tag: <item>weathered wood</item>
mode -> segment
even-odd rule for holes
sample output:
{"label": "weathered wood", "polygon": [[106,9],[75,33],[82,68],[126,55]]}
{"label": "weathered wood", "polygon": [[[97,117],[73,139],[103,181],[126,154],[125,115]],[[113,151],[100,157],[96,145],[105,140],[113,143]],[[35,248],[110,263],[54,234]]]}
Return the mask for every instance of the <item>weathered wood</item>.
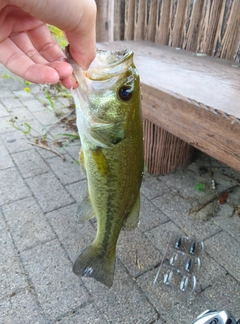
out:
{"label": "weathered wood", "polygon": [[199,36],[197,52],[212,55],[214,54],[214,50],[213,46],[215,37],[217,31],[219,19],[223,4],[223,1],[215,0],[210,1],[206,0],[204,2],[204,3],[202,15],[202,19],[200,25],[200,32]]}
{"label": "weathered wood", "polygon": [[170,10],[170,6],[171,2],[169,1],[159,0],[161,1],[158,1],[157,15],[156,20],[157,18],[156,25],[156,29],[155,42],[161,44],[166,45],[168,44],[169,32],[168,28],[169,22]]}
{"label": "weathered wood", "polygon": [[235,168],[240,171],[240,147],[239,143],[240,133],[240,65],[220,59],[209,57],[198,56],[191,52],[154,44],[150,42],[133,42],[119,42],[99,44],[99,48],[116,50],[126,48],[132,48],[135,52],[134,60],[141,77],[143,100],[143,116],[150,121],[197,148]]}
{"label": "weathered wood", "polygon": [[135,0],[126,0],[125,3],[125,17],[124,40],[132,40],[134,37],[134,28],[135,18],[134,20],[135,14]]}
{"label": "weathered wood", "polygon": [[124,26],[125,20],[124,22],[125,8],[125,1],[123,0],[114,0],[114,40],[120,40],[124,39]]}
{"label": "weathered wood", "polygon": [[114,33],[114,0],[96,0],[97,8],[96,30],[97,31],[96,36],[98,42],[100,42],[109,41],[109,42],[113,41]]}
{"label": "weathered wood", "polygon": [[223,4],[218,25],[218,29],[216,35],[214,43],[214,56],[232,60],[236,50],[238,41],[240,38],[239,36],[240,32],[240,1],[229,0],[225,0]]}
{"label": "weathered wood", "polygon": [[176,47],[180,47],[181,45],[181,38],[183,27],[184,20],[186,7],[186,0],[182,0],[180,1],[176,0],[172,0],[171,3],[170,17],[169,28],[169,36],[168,45],[171,46]]}
{"label": "weathered wood", "polygon": [[136,0],[135,3],[135,17],[134,36],[134,40],[139,40],[144,39],[144,31],[145,19],[146,5],[146,1],[144,0]]}
{"label": "weathered wood", "polygon": [[182,43],[181,48],[183,49],[195,51],[197,50],[198,42],[198,37],[200,32],[199,29],[199,25],[201,20],[202,14],[203,4],[203,0],[188,0],[187,2],[185,19],[183,28],[182,39]]}
{"label": "weathered wood", "polygon": [[144,30],[144,40],[154,41],[155,39],[156,27],[157,9],[158,1],[156,0],[152,0],[150,1],[146,1],[145,23]]}
{"label": "weathered wood", "polygon": [[153,174],[167,174],[174,171],[178,167],[185,167],[191,162],[195,148],[186,142],[177,137],[171,133],[160,127],[148,120],[149,119],[144,118],[144,159],[147,172]]}

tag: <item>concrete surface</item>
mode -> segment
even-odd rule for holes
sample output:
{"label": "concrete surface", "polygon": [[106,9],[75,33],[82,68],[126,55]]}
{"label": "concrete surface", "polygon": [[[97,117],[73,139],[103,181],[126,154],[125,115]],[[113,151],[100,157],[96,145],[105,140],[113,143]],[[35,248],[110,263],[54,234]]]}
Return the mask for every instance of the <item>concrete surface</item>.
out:
{"label": "concrete surface", "polygon": [[[122,232],[118,241],[116,269],[113,287],[109,289],[89,278],[79,278],[72,273],[72,262],[80,252],[95,236],[95,221],[79,224],[75,216],[76,202],[80,201],[86,190],[86,179],[75,162],[78,158],[79,143],[75,142],[63,148],[52,147],[66,157],[66,162],[53,153],[29,144],[34,138],[12,127],[9,122],[10,117],[15,119],[19,125],[26,123],[32,127],[31,134],[35,136],[59,120],[53,113],[43,89],[37,85],[27,85],[4,69],[0,67],[0,260],[0,324],[22,323],[26,324],[121,323],[190,324],[196,316],[207,309],[227,309],[240,319],[240,220],[237,207],[240,211],[240,187],[236,187],[230,192],[224,205],[219,203],[219,196],[196,213],[196,208],[203,205],[211,197],[216,197],[216,192],[222,192],[238,183],[236,179],[240,180],[240,173],[203,154],[199,154],[189,167],[164,176],[151,176],[145,173],[142,188],[141,224],[135,230]],[[167,246],[170,231],[195,237],[206,245],[202,260],[202,266],[197,275],[197,287],[192,299],[177,289],[165,289],[159,279],[155,286],[153,282]],[[64,113],[69,113],[67,98],[60,97],[53,108]],[[48,139],[59,133],[66,132],[59,123],[49,133]],[[205,192],[195,189],[199,183],[205,184]],[[213,179],[217,189],[211,189]],[[29,87],[30,93],[23,89]]]}

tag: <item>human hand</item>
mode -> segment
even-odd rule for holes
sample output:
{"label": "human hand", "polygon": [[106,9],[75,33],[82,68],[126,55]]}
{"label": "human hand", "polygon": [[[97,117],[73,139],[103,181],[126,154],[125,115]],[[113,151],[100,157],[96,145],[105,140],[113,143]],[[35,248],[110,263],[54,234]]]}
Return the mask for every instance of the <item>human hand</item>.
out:
{"label": "human hand", "polygon": [[12,72],[25,79],[31,82],[38,83],[56,83],[60,80],[66,88],[75,88],[77,85],[76,81],[72,74],[72,68],[70,64],[66,62],[65,55],[51,35],[46,24],[47,23],[56,26],[64,32],[70,45],[70,51],[73,58],[83,69],[87,69],[95,56],[96,47],[95,32],[96,6],[94,0],[73,0],[69,1],[61,0],[43,0],[39,1],[29,0],[0,0],[0,62]]}

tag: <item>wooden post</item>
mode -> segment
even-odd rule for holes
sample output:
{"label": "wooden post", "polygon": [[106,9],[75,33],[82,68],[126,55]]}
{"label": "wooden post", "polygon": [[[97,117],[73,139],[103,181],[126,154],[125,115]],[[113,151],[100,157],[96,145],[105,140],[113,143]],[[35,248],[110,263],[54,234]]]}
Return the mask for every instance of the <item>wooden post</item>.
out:
{"label": "wooden post", "polygon": [[96,0],[97,9],[97,13],[96,30],[97,42],[102,42],[109,41],[109,42],[113,41],[114,37],[114,0]]}

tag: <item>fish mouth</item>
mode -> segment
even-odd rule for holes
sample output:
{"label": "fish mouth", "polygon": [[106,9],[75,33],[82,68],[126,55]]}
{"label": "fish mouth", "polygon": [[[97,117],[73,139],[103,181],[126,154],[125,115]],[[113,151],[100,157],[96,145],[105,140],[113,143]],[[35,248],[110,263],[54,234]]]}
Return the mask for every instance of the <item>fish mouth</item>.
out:
{"label": "fish mouth", "polygon": [[87,71],[85,71],[85,76],[91,80],[99,81],[108,79],[114,76],[118,76],[126,72],[129,66],[133,64],[133,51],[128,49],[124,49],[126,50],[117,51],[97,50],[96,57],[92,63]]}
{"label": "fish mouth", "polygon": [[89,70],[83,71],[80,66],[76,64],[72,58],[69,50],[69,46],[65,49],[68,61],[73,67],[76,73],[80,72],[81,75],[88,79],[93,80],[99,81],[108,79],[114,77],[112,76],[117,76],[125,72],[128,67],[133,64],[133,51],[129,49],[119,50],[121,51],[115,51],[101,50],[97,49],[95,58],[88,69]]}

